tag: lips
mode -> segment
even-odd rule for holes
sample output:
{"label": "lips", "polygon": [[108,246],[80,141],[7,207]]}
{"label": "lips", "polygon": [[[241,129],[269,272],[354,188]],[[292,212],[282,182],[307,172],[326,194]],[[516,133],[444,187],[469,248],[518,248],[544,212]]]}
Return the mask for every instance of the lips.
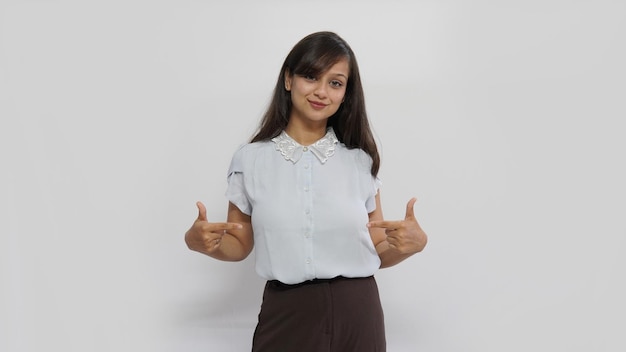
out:
{"label": "lips", "polygon": [[326,104],[325,104],[321,102],[308,100],[309,103],[313,109],[320,110],[326,107]]}

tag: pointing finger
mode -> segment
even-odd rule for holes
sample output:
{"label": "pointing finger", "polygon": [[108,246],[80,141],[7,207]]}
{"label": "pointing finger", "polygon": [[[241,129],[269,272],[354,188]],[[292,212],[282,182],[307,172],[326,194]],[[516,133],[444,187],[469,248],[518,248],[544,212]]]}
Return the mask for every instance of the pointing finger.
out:
{"label": "pointing finger", "polygon": [[243,228],[242,224],[237,223],[223,222],[221,223],[210,223],[205,225],[206,230],[213,233],[224,233],[225,231],[232,230],[237,230]]}
{"label": "pointing finger", "polygon": [[243,227],[243,225],[238,223],[232,223],[228,222],[230,223],[223,223],[221,229],[224,230],[235,230],[242,229]]}
{"label": "pointing finger", "polygon": [[403,227],[403,222],[401,221],[374,221],[367,223],[367,227],[370,228],[376,228],[393,229],[397,229]]}

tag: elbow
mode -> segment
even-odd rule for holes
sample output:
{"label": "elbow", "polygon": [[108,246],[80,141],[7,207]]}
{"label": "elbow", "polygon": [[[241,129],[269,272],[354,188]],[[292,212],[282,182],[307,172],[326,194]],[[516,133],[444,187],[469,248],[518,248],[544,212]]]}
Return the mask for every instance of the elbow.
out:
{"label": "elbow", "polygon": [[237,254],[227,259],[225,259],[226,261],[235,262],[240,262],[244,260],[249,256],[250,252],[251,251],[246,251]]}
{"label": "elbow", "polygon": [[232,255],[225,258],[222,260],[233,262],[240,262],[244,260],[249,256],[252,251],[253,247],[251,246],[242,246],[238,252],[239,253],[233,253]]}

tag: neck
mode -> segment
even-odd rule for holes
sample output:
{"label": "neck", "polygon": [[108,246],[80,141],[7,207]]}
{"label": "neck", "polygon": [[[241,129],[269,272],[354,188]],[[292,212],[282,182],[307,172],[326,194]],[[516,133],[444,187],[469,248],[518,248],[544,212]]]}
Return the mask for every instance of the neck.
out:
{"label": "neck", "polygon": [[323,121],[323,123],[309,124],[305,125],[291,120],[285,129],[285,132],[298,143],[305,146],[311,145],[323,137],[326,133],[326,121]]}

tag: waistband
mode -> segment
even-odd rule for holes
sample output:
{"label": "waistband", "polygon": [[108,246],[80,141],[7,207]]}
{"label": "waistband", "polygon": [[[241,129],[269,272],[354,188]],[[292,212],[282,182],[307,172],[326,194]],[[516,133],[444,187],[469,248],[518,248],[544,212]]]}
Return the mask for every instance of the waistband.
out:
{"label": "waistband", "polygon": [[372,279],[374,276],[363,277],[359,277],[351,278],[342,276],[338,276],[333,278],[327,279],[316,279],[310,280],[295,284],[285,284],[280,281],[276,280],[271,280],[267,281],[266,287],[270,287],[276,289],[285,290],[304,286],[328,283],[332,283],[337,281],[350,280],[363,280]]}

